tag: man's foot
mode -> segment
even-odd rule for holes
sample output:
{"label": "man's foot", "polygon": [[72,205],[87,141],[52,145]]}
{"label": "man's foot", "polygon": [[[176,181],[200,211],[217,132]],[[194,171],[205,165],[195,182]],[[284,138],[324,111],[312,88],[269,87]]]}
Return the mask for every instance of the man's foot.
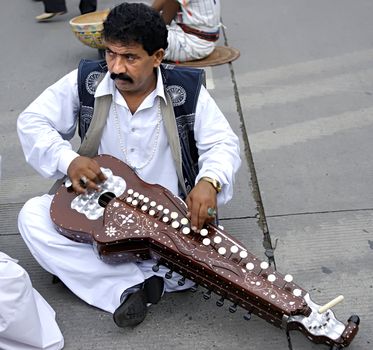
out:
{"label": "man's foot", "polygon": [[153,304],[157,304],[160,300],[163,294],[164,286],[164,281],[162,277],[154,276],[151,277],[145,280],[143,287],[143,289],[145,293],[147,301],[147,303]]}
{"label": "man's foot", "polygon": [[145,292],[141,289],[136,292],[129,295],[125,300],[115,311],[113,315],[114,322],[117,326],[122,328],[127,327],[135,326],[141,323],[145,319],[147,312],[147,306]]}
{"label": "man's foot", "polygon": [[39,22],[45,21],[50,19],[56,16],[65,14],[67,12],[65,11],[61,11],[63,12],[51,13],[43,13],[35,17],[35,19]]}
{"label": "man's foot", "polygon": [[118,327],[133,327],[143,322],[146,316],[148,306],[158,303],[163,293],[164,282],[162,277],[153,276],[146,280],[142,285],[138,286],[138,290],[126,295],[126,296],[114,313],[113,316],[114,321]]}

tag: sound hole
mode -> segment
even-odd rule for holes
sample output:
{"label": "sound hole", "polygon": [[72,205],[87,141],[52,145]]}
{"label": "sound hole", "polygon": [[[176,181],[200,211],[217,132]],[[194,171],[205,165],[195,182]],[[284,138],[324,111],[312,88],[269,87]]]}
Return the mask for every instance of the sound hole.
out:
{"label": "sound hole", "polygon": [[105,208],[112,199],[116,197],[114,193],[110,192],[105,192],[98,198],[98,202],[101,207]]}

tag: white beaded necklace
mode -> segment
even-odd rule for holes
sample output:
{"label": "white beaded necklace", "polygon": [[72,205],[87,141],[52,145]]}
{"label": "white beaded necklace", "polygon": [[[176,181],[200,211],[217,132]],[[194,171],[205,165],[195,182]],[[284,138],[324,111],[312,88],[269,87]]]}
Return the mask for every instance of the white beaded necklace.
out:
{"label": "white beaded necklace", "polygon": [[114,118],[115,124],[117,131],[120,147],[123,154],[125,162],[135,171],[140,170],[144,168],[150,163],[154,156],[157,148],[160,131],[160,128],[162,120],[161,110],[160,103],[160,97],[157,97],[158,101],[157,105],[157,115],[158,115],[156,127],[156,131],[154,141],[154,143],[150,157],[141,165],[136,167],[132,165],[127,156],[127,150],[124,146],[124,142],[122,137],[122,133],[118,116],[116,107],[116,103],[114,100],[112,105],[113,107]]}

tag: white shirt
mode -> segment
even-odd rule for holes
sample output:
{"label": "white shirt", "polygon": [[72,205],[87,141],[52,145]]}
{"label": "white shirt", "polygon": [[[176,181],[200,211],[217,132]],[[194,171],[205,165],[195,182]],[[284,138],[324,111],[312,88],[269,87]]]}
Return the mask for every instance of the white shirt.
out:
{"label": "white shirt", "polygon": [[177,16],[175,20],[178,23],[183,23],[202,31],[211,32],[217,31],[220,26],[220,15],[221,13],[220,0],[176,0],[179,2],[181,11]]}
{"label": "white shirt", "polygon": [[[136,172],[147,183],[157,183],[167,188],[173,193],[178,194],[178,181],[163,122],[160,124],[158,141],[155,146],[155,138],[158,115],[158,98],[165,99],[162,78],[159,68],[156,89],[144,99],[136,112],[132,115],[122,95],[116,91],[115,85],[108,72],[96,90],[95,97],[112,93],[120,126],[122,139],[126,155],[122,151],[112,103],[99,148],[99,154],[110,154],[140,169]],[[77,70],[74,70],[48,88],[20,114],[17,125],[18,133],[27,160],[42,176],[50,178],[60,178],[67,173],[68,166],[78,155],[73,149],[69,141],[75,133],[79,108],[79,99],[77,85]],[[225,203],[232,198],[234,176],[240,165],[238,138],[233,132],[227,121],[206,89],[202,87],[197,103],[194,128],[196,143],[199,153],[199,173],[196,182],[204,175],[218,179],[223,186],[223,190],[218,196],[218,204]],[[150,162],[145,167],[141,168],[151,158]]]}

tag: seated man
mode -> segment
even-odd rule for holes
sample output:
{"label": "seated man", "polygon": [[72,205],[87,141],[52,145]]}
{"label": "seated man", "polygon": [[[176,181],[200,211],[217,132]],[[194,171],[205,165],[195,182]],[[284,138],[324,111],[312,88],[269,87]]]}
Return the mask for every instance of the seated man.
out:
{"label": "seated man", "polygon": [[[214,101],[201,83],[203,79],[201,70],[161,65],[167,45],[167,28],[159,13],[147,5],[138,3],[123,3],[112,9],[104,23],[103,35],[106,47],[106,62],[82,61],[79,67],[48,88],[20,114],[18,121],[18,133],[27,161],[45,177],[58,179],[68,174],[74,191],[80,195],[88,189],[96,190],[105,177],[99,165],[92,157],[97,154],[109,154],[125,162],[146,182],[161,185],[186,199],[191,230],[199,231],[205,223],[214,221],[214,208],[231,199],[235,174],[240,164],[238,139]],[[41,266],[58,277],[76,295],[89,304],[114,314],[114,322],[121,327],[137,325],[145,319],[148,305],[157,303],[163,293],[190,288],[194,284],[187,280],[179,286],[180,275],[173,273],[171,278],[163,278],[168,270],[164,266],[153,270],[154,259],[110,265],[98,259],[91,245],[72,241],[57,232],[50,217],[51,194],[28,200],[19,214],[19,230],[32,253]],[[77,125],[83,142],[77,154],[69,141],[74,136]],[[181,157],[180,162],[174,159],[175,144]]]}
{"label": "seated man", "polygon": [[165,54],[165,61],[181,62],[201,59],[207,57],[215,49],[215,44],[219,37],[220,21],[220,0],[154,0],[152,7],[161,13],[168,27],[168,47]]}

